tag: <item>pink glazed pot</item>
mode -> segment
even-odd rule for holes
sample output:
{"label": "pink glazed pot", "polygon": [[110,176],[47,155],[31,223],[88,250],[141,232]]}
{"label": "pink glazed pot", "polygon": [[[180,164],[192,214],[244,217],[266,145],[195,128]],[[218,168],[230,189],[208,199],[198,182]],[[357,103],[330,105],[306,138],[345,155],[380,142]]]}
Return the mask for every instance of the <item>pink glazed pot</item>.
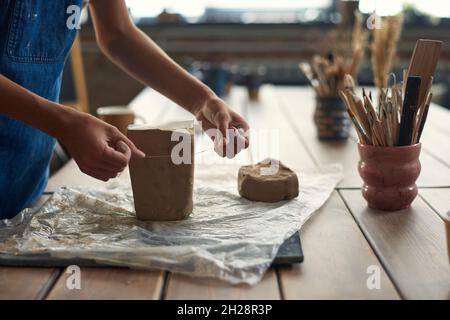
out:
{"label": "pink glazed pot", "polygon": [[409,207],[419,192],[415,183],[421,171],[421,165],[419,159],[421,144],[419,143],[414,145],[394,147],[378,147],[359,144],[358,148],[360,156],[359,168],[359,173],[364,183],[362,190],[363,197],[368,201],[368,206],[375,209],[391,211],[404,209]]}

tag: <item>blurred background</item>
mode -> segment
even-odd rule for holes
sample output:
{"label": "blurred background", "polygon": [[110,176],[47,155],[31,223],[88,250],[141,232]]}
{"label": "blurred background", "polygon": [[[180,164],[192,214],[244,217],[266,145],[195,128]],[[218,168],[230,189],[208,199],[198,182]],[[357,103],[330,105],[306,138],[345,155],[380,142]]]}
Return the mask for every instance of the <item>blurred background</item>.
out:
{"label": "blurred background", "polygon": [[[422,38],[436,39],[444,42],[436,76],[433,101],[450,108],[450,72],[450,7],[445,0],[362,0],[358,1],[324,0],[307,1],[303,0],[126,0],[130,14],[137,26],[152,38],[174,59],[213,88],[220,95],[226,95],[230,85],[257,85],[261,82],[282,85],[307,85],[307,80],[298,67],[299,62],[307,61],[316,53],[324,55],[340,46],[340,51],[351,50],[351,41],[355,10],[361,11],[369,29],[372,13],[382,16],[396,15],[403,11],[403,27],[393,63],[393,71],[401,79],[402,69],[407,68],[416,40]],[[82,57],[86,91],[86,102],[90,111],[94,113],[97,107],[107,105],[127,104],[143,89],[142,85],[122,72],[103,56],[95,42],[95,37],[88,10],[83,15],[80,33],[81,45],[79,49]],[[358,74],[359,85],[370,86],[374,84],[369,47]],[[70,86],[64,85],[62,96],[70,96]],[[67,70],[65,78],[72,78],[71,70]]]}

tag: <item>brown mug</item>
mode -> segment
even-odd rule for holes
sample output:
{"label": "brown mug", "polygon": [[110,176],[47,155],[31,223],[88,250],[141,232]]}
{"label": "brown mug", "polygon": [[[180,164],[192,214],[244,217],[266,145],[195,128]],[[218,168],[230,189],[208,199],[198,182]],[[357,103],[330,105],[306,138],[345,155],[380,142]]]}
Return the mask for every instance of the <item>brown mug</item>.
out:
{"label": "brown mug", "polygon": [[102,107],[97,109],[97,113],[99,118],[104,121],[116,127],[125,135],[127,134],[127,129],[130,124],[134,124],[136,119],[138,119],[145,124],[145,120],[141,117],[136,115],[133,110],[125,106],[108,106],[106,107]]}
{"label": "brown mug", "polygon": [[381,147],[359,144],[358,148],[360,156],[359,168],[359,173],[363,181],[362,195],[368,203],[369,207],[376,209],[390,211],[394,211],[408,208],[416,197],[418,192],[416,181],[419,176],[421,169],[419,158],[421,147],[421,143],[412,145],[392,147]]}

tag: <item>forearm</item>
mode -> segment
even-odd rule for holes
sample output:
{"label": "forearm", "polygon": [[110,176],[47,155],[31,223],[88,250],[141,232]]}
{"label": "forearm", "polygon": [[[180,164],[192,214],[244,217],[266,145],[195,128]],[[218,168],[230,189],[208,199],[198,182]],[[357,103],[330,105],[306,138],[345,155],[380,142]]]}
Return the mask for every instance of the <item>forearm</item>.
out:
{"label": "forearm", "polygon": [[64,114],[71,112],[70,108],[62,106],[45,99],[31,92],[0,74],[0,94],[1,98],[0,103],[0,114],[25,123],[54,137],[58,135],[59,126],[57,124],[61,122],[64,118]]}
{"label": "forearm", "polygon": [[[152,87],[195,115],[207,133],[212,129],[218,130],[223,136],[227,136],[229,130],[241,132],[241,129],[247,131],[249,127],[245,120],[238,114],[234,112],[206,86],[192,76],[170,58],[148,37],[138,29],[134,25],[129,16],[125,0],[90,0],[91,14],[95,29],[97,42],[104,53],[114,62],[131,75],[145,84]],[[234,139],[216,139],[217,135],[211,135],[215,143],[216,150],[220,150],[219,154],[224,156],[224,150],[229,150],[231,144],[232,150],[231,158],[241,150],[232,146],[236,142],[244,140],[244,146],[248,147],[248,137],[241,133]]]}
{"label": "forearm", "polygon": [[132,25],[128,33],[117,37],[104,49],[105,54],[125,71],[146,85],[150,86],[189,111],[194,114],[210,99],[217,98],[213,92],[206,86],[187,72],[175,62],[166,54],[149,38],[138,29]]}

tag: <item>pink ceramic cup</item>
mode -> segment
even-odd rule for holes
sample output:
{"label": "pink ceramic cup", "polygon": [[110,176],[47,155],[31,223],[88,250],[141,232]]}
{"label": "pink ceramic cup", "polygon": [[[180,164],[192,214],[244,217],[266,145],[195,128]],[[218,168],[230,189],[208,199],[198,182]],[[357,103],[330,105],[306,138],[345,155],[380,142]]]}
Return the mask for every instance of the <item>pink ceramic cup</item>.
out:
{"label": "pink ceramic cup", "polygon": [[362,189],[362,193],[371,208],[382,210],[392,211],[404,209],[409,207],[419,192],[415,183],[421,171],[421,165],[419,159],[421,144],[419,143],[414,145],[394,147],[379,147],[368,145],[359,144],[358,148],[360,156],[359,168],[359,173],[364,183]]}

